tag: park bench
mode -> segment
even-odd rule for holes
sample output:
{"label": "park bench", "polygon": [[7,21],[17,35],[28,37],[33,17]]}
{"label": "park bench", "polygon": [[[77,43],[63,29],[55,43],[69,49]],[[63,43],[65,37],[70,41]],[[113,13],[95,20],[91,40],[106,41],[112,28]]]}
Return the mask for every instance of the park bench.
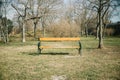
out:
{"label": "park bench", "polygon": [[[81,56],[82,53],[81,52],[82,46],[80,40],[80,38],[79,37],[65,38],[53,38],[49,37],[51,38],[38,38],[39,42],[38,43],[38,53],[41,53],[42,49],[51,49],[56,48],[54,49],[61,48],[70,49],[75,48],[73,49],[78,49],[78,52]],[[65,43],[70,42],[77,42],[77,45],[63,46],[65,45],[59,46],[54,46],[54,43],[58,44],[56,42],[60,42],[60,43],[64,41]],[[42,45],[42,42],[55,42],[53,43],[50,45]]]}

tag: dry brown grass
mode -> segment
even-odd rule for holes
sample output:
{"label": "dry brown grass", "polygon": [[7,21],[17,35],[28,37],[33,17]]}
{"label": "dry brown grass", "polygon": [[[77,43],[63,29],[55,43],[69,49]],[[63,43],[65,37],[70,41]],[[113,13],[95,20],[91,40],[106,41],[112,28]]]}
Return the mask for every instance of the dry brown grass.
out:
{"label": "dry brown grass", "polygon": [[[100,50],[96,48],[97,46],[97,41],[92,38],[82,38],[83,52],[82,50],[83,54],[81,57],[78,53],[77,50],[73,49],[72,50],[66,49],[51,49],[43,50],[43,53],[40,55],[37,54],[37,45],[36,47],[37,42],[28,42],[28,44],[24,45],[16,44],[18,45],[13,44],[8,46],[0,46],[0,80],[119,80],[120,78],[120,49],[119,51],[120,45],[115,45],[116,41],[113,40],[113,39],[106,39],[105,42],[106,49]],[[113,42],[114,44],[111,43],[108,43],[112,41],[111,40],[115,41]],[[114,39],[119,41],[120,41],[120,39]]]}

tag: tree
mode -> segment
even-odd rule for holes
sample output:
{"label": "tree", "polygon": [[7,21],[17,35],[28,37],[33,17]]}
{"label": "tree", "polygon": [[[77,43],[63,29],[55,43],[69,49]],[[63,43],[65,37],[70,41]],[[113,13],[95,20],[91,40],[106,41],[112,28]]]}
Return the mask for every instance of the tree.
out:
{"label": "tree", "polygon": [[92,7],[92,10],[94,10],[98,13],[97,14],[98,19],[97,26],[99,30],[98,35],[99,41],[98,48],[100,48],[100,49],[104,47],[103,42],[103,20],[105,16],[109,9],[111,1],[109,0],[98,0],[92,1],[94,0],[88,0]]}
{"label": "tree", "polygon": [[[29,15],[30,19],[28,20],[32,20],[34,25],[33,28],[34,26],[34,32],[33,30],[34,34],[34,38],[36,38],[36,31],[37,25],[39,21],[39,20],[41,17],[40,12],[39,14],[39,9],[41,5],[41,2],[42,0],[37,1],[39,0],[32,0],[28,3],[30,3],[30,10]],[[35,6],[36,6],[36,7],[35,8]]]}
{"label": "tree", "polygon": [[12,31],[13,27],[13,22],[9,19],[7,21],[8,29],[8,33],[9,35]]}
{"label": "tree", "polygon": [[18,4],[16,5],[20,5],[18,7],[14,4],[11,5],[17,12],[19,15],[19,19],[21,19],[22,23],[22,42],[26,42],[25,31],[25,26],[27,19],[27,13],[28,15],[27,10],[30,8],[28,6],[30,5],[28,4],[30,0],[25,0],[27,1],[21,0],[20,1],[18,0]]}
{"label": "tree", "polygon": [[[55,16],[57,11],[55,11],[59,9],[59,4],[60,6],[62,2],[62,0],[31,0],[30,3],[30,8],[29,17],[31,17],[27,20],[32,20],[34,25],[34,38],[36,38],[36,32],[37,24],[40,23],[43,29],[43,36],[45,36],[45,26],[46,26],[48,21],[51,17]],[[58,8],[56,8],[57,6]]]}
{"label": "tree", "polygon": [[[49,22],[49,19],[51,21],[51,19],[53,19],[53,17],[56,17],[57,14],[58,14],[58,10],[60,10],[60,7],[63,2],[62,0],[45,0],[45,1],[44,0],[40,9],[43,9],[38,11],[40,11],[41,15],[43,16],[41,17],[41,24],[43,29],[43,35],[45,37],[45,27],[48,25],[47,22]],[[54,19],[56,19],[54,18]]]}
{"label": "tree", "polygon": [[81,33],[80,31],[80,33],[81,37],[83,35],[83,31],[82,20],[83,6],[82,4],[79,4],[83,2],[83,0],[75,0],[74,4],[75,2],[74,7],[75,20],[76,24],[79,25]]}
{"label": "tree", "polygon": [[[6,34],[10,35],[9,34],[12,32],[13,26],[13,22],[10,20],[4,17],[1,19],[1,24],[2,26],[0,28],[1,33],[1,37],[4,42],[5,44],[6,42]],[[6,33],[6,27],[4,27],[7,22],[7,28],[8,32]]]}
{"label": "tree", "polygon": [[2,25],[1,26],[2,20],[2,6],[3,2],[0,0],[0,42],[2,37],[1,27]]}
{"label": "tree", "polygon": [[0,3],[0,12],[1,10],[0,14],[1,22],[0,20],[1,24],[0,29],[1,34],[0,32],[1,36],[1,38],[3,38],[4,43],[5,43],[9,42],[8,29],[7,21],[7,17],[6,16],[9,10],[8,9],[9,3],[10,5],[11,0],[1,0]]}
{"label": "tree", "polygon": [[80,29],[81,33],[81,37],[82,36],[84,32],[87,38],[88,35],[88,24],[93,21],[92,18],[93,16],[94,18],[95,12],[88,9],[88,6],[91,4],[88,4],[88,2],[84,0],[75,0],[74,5],[75,21],[78,25],[79,25],[81,30]]}

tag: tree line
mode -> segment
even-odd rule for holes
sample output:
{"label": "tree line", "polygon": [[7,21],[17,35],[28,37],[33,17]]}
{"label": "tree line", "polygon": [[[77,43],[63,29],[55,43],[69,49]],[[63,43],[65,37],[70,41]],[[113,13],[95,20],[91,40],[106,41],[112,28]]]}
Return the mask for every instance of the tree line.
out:
{"label": "tree line", "polygon": [[[107,24],[111,23],[110,19],[113,15],[114,17],[113,12],[118,9],[116,8],[120,6],[120,1],[118,0],[68,0],[67,4],[66,2],[65,4],[64,0],[1,0],[0,3],[0,37],[5,43],[8,42],[9,42],[9,35],[11,31],[12,33],[12,28],[14,28],[15,24],[19,27],[19,31],[21,35],[21,38],[22,42],[26,42],[26,36],[27,28],[28,28],[32,27],[33,35],[34,39],[41,36],[38,36],[37,31],[39,30],[43,34],[42,36],[45,37],[47,33],[48,34],[50,35],[51,34],[55,37],[70,37],[81,36],[86,35],[86,37],[89,35],[94,33],[99,41],[99,42],[98,48],[102,48],[104,47],[103,42],[103,38],[105,34]],[[17,12],[13,15],[15,15],[12,21],[8,19],[6,15],[10,12],[9,9],[10,5],[12,9],[13,10]]]}

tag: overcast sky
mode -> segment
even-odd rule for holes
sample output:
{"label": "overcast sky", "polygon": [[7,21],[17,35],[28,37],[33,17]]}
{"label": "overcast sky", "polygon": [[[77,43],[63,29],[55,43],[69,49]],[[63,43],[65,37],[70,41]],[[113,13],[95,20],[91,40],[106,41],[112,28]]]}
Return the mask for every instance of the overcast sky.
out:
{"label": "overcast sky", "polygon": [[117,11],[114,12],[112,18],[111,17],[112,22],[115,22],[120,21],[120,6],[119,8],[118,6]]}
{"label": "overcast sky", "polygon": [[[12,20],[14,16],[17,12],[10,6],[9,7],[7,17]],[[111,19],[112,22],[115,22],[120,21],[120,9],[118,7],[118,11],[117,11],[119,14],[113,13],[116,15],[113,15],[113,17]],[[68,5],[70,0],[64,0],[64,2],[67,6]],[[71,0],[71,2],[73,1],[75,0]],[[119,15],[119,16],[118,17],[118,15]]]}

